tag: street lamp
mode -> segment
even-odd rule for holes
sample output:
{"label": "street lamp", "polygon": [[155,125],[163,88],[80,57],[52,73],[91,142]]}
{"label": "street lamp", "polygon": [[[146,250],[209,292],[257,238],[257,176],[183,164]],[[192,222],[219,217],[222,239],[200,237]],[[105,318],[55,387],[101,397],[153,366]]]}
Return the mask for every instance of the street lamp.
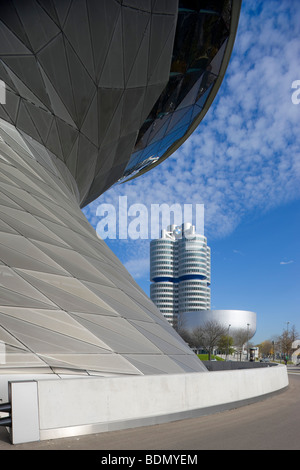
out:
{"label": "street lamp", "polygon": [[228,335],[227,342],[227,348],[226,361],[229,354],[229,333],[231,325],[232,324],[229,324],[228,329],[228,333],[227,337]]}
{"label": "street lamp", "polygon": [[289,357],[289,326],[290,322],[288,321],[286,322],[287,326],[286,343],[286,348],[285,363],[287,364]]}
{"label": "street lamp", "polygon": [[249,328],[250,324],[248,322],[247,324],[247,362],[249,359]]}

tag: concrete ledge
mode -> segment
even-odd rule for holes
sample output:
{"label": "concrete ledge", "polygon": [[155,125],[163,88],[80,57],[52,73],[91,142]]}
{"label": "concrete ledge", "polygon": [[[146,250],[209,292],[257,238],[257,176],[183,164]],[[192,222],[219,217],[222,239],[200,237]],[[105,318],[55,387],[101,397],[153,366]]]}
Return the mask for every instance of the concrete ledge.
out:
{"label": "concrete ledge", "polygon": [[276,367],[214,372],[171,375],[117,377],[103,378],[79,378],[51,380],[39,380],[35,382],[37,387],[40,440],[102,432],[161,423],[199,416],[242,406],[267,397],[284,390],[288,385],[287,367],[279,365]]}
{"label": "concrete ledge", "polygon": [[251,369],[271,367],[278,366],[278,363],[274,363],[252,362],[244,361],[246,362],[238,361],[202,361],[202,362],[209,371],[233,370],[246,369]]}

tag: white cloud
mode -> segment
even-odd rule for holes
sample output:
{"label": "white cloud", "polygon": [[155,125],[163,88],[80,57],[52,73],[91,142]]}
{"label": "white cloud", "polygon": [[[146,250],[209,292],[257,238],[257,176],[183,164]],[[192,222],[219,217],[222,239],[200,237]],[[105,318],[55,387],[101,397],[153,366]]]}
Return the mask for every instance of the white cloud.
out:
{"label": "white cloud", "polygon": [[233,249],[233,253],[243,256],[244,256],[244,253],[239,250]]}
{"label": "white cloud", "polygon": [[294,263],[294,260],[289,260],[291,261],[282,261],[281,260],[280,265],[285,265]]}

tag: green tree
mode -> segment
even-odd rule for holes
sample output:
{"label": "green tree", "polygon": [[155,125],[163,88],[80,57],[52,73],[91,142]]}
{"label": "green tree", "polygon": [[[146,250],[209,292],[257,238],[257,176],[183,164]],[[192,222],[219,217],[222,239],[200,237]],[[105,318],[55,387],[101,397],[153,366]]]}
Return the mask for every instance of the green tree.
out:
{"label": "green tree", "polygon": [[269,340],[265,340],[267,341],[263,341],[259,346],[259,350],[261,355],[264,356],[268,356],[272,354],[273,352],[273,346],[271,341]]}
{"label": "green tree", "polygon": [[200,348],[205,349],[208,353],[208,359],[211,360],[211,356],[213,352],[214,348],[216,348],[221,337],[226,334],[227,328],[223,327],[219,322],[215,321],[207,321],[200,327],[195,328],[192,333],[193,341],[194,345]]}
{"label": "green tree", "polygon": [[230,355],[234,353],[235,349],[233,348],[233,344],[234,342],[232,337],[227,335],[222,335],[219,340],[217,346],[221,354]]}
{"label": "green tree", "polygon": [[292,345],[293,342],[299,337],[299,333],[296,330],[296,328],[294,324],[289,330],[288,326],[282,333],[280,337],[279,335],[278,345],[280,349],[282,357],[283,356],[285,361],[287,362],[291,353]]}

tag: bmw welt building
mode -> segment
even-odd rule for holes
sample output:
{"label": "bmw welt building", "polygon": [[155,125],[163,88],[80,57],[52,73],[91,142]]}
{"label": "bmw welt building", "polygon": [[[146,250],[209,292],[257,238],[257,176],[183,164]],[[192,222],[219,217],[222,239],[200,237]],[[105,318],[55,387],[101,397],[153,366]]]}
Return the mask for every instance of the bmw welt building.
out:
{"label": "bmw welt building", "polygon": [[[0,80],[2,85],[0,111],[0,400],[1,424],[10,428],[13,443],[105,430],[112,426],[136,425],[155,416],[169,416],[186,411],[186,405],[170,396],[167,403],[160,403],[162,380],[174,381],[168,384],[173,390],[191,377],[195,380],[210,373],[180,338],[88,223],[81,210],[114,184],[141,175],[171,155],[200,123],[217,93],[229,61],[236,33],[240,8],[240,0],[50,0],[11,0],[0,4]],[[156,396],[155,405],[147,395]]]}

